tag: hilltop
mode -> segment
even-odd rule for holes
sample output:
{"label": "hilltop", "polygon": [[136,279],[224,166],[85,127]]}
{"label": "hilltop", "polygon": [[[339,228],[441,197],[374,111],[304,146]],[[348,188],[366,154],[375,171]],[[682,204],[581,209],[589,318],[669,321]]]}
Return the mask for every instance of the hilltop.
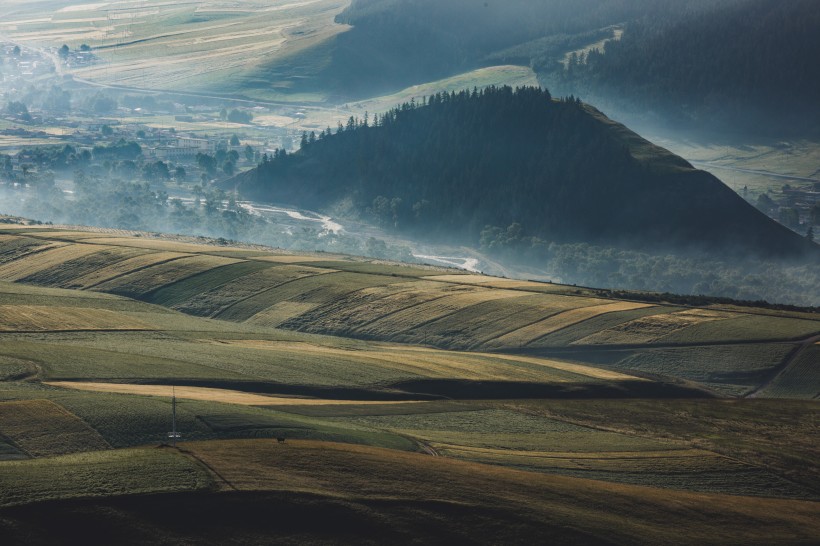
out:
{"label": "hilltop", "polygon": [[818,249],[753,208],[712,175],[696,169],[682,159],[653,144],[576,99],[554,100],[546,89],[493,87],[479,91],[437,94],[420,103],[405,104],[372,120],[350,120],[346,126],[305,137],[301,151],[294,154],[278,153],[255,169],[224,183],[249,198],[323,209],[345,206],[348,211],[403,233],[475,246],[483,236],[497,239],[508,226],[517,226],[517,236],[525,235],[546,242],[589,242],[643,249],[679,249],[795,257]]}

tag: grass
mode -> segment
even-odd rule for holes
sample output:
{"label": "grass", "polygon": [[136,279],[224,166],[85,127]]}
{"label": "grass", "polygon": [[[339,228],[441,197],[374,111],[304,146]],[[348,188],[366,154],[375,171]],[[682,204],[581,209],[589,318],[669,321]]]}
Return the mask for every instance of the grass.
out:
{"label": "grass", "polygon": [[[348,499],[375,497],[412,500],[423,505],[437,499],[459,504],[467,503],[473,511],[489,505],[502,514],[506,510],[516,515],[516,532],[529,537],[540,536],[527,522],[571,542],[566,534],[558,534],[550,528],[559,521],[564,532],[583,533],[574,537],[574,541],[597,542],[603,541],[660,543],[679,542],[683,528],[688,540],[733,543],[759,540],[761,531],[771,540],[811,536],[816,526],[816,504],[756,499],[753,503],[742,498],[675,492],[536,474],[417,455],[386,452],[363,447],[333,446],[304,442],[283,446],[262,442],[219,442],[185,446],[225,477],[226,482],[240,490],[275,490]],[[498,513],[488,519],[497,521],[502,518]]]}
{"label": "grass", "polygon": [[33,457],[45,457],[85,451],[93,451],[107,449],[108,445],[102,437],[79,418],[58,405],[48,400],[30,400],[0,403],[0,432],[20,450]]}
{"label": "grass", "polygon": [[682,378],[704,384],[720,392],[737,396],[748,394],[769,377],[777,366],[794,350],[795,346],[791,344],[757,344],[753,345],[733,345],[706,347],[691,347],[645,350],[621,360],[614,365],[618,369],[626,372],[633,371]]}
{"label": "grass", "polygon": [[719,341],[772,340],[798,340],[820,333],[820,320],[805,320],[789,318],[778,318],[774,320],[770,317],[759,315],[747,315],[716,323],[698,324],[668,336],[663,341],[677,343]]}
{"label": "grass", "polygon": [[[262,294],[281,285],[301,278],[330,273],[331,271],[303,266],[293,265],[272,266],[264,263],[255,262],[257,271],[248,274],[212,288],[204,290],[190,296],[174,305],[175,309],[198,316],[217,316],[229,309],[233,305]],[[172,285],[171,290],[176,289]]]}
{"label": "grass", "polygon": [[[511,300],[528,296],[524,293],[508,290],[475,290],[445,296],[397,311],[358,329],[355,335],[375,339],[387,339],[398,342],[417,343],[423,341],[435,345],[447,347],[463,345],[457,337],[459,331],[441,330],[435,326],[435,321],[453,314],[465,308],[497,300]],[[311,331],[318,331],[314,326]]]}
{"label": "grass", "polygon": [[53,331],[92,330],[143,330],[152,329],[149,325],[133,318],[114,311],[96,308],[65,307],[20,305],[0,305],[0,332],[30,332]]}
{"label": "grass", "polygon": [[[209,440],[219,438],[298,438],[372,445],[401,450],[417,450],[416,443],[399,435],[353,424],[336,423],[323,418],[286,412],[273,407],[257,407],[203,400],[183,399],[177,401],[177,426],[186,441]],[[0,383],[0,401],[9,400],[11,404],[29,401],[57,404],[77,417],[84,427],[93,429],[107,444],[117,448],[126,448],[164,443],[171,424],[171,396],[160,397],[88,391],[60,388],[38,383]],[[349,408],[364,408],[368,405],[359,403]],[[73,449],[77,451],[84,450],[78,443]],[[408,404],[405,411],[412,411],[412,405]],[[165,395],[170,391],[170,387],[164,387]]]}
{"label": "grass", "polygon": [[527,346],[538,347],[563,346],[571,345],[588,336],[628,322],[648,316],[671,313],[682,310],[678,308],[663,306],[665,307],[646,307],[623,311],[615,311],[598,315],[574,324],[570,327],[557,330],[530,342]]}
{"label": "grass", "polygon": [[[487,345],[491,347],[518,346],[525,346],[551,333],[574,325],[595,317],[608,313],[653,307],[649,305],[629,302],[614,302],[575,308],[560,312],[550,317],[519,328],[490,341]],[[574,303],[567,298],[562,298],[569,305]]]}
{"label": "grass", "polygon": [[138,299],[167,285],[214,268],[237,263],[237,260],[215,256],[201,255],[195,255],[180,258],[131,273],[126,274],[115,279],[107,281],[96,286],[95,290],[103,291]]}
{"label": "grass", "polygon": [[27,256],[22,259],[15,259],[0,266],[0,278],[7,281],[18,281],[34,275],[43,270],[49,269],[69,261],[79,259],[99,251],[100,247],[94,245],[72,244],[62,244],[58,246],[54,246]]}
{"label": "grass", "polygon": [[264,310],[257,313],[249,318],[246,322],[266,327],[276,328],[289,320],[305,314],[314,309],[318,305],[311,303],[289,302],[281,302],[273,305]]}
{"label": "grass", "polygon": [[91,342],[69,342],[52,339],[45,341],[36,341],[29,339],[4,340],[0,347],[0,355],[37,365],[43,379],[62,380],[100,379],[109,380],[139,380],[149,378],[164,379],[187,377],[220,379],[229,378],[240,378],[244,376],[225,370],[212,368],[190,359],[181,358],[189,345],[180,342],[175,348],[173,342],[161,343],[159,351],[153,351],[145,355],[138,349],[156,338],[140,336],[95,336]]}
{"label": "grass", "polygon": [[145,253],[142,249],[116,248],[107,248],[99,247],[99,251],[64,261],[20,279],[21,282],[47,286],[70,288],[74,286],[73,281],[77,278],[97,271],[102,268]]}
{"label": "grass", "polygon": [[674,334],[693,326],[711,322],[738,318],[736,314],[700,309],[694,309],[672,313],[643,317],[596,333],[574,342],[581,345],[593,344],[645,344],[667,339]]}
{"label": "grass", "polygon": [[804,399],[817,400],[820,396],[820,345],[815,344],[802,352],[792,364],[774,379],[774,381],[761,392],[759,396],[768,397]]}
{"label": "grass", "polygon": [[364,275],[346,272],[330,272],[326,274],[303,277],[286,283],[273,290],[265,291],[237,303],[216,316],[221,319],[237,321],[243,321],[277,304],[285,302],[314,303],[312,304],[330,303],[347,294],[364,288],[402,282],[402,278],[385,277],[373,275]]}
{"label": "grass", "polygon": [[160,307],[109,294],[94,292],[85,292],[43,287],[0,281],[0,305],[7,306],[27,305],[32,306],[57,306],[63,308],[69,308],[73,307],[106,310],[111,312],[132,313],[175,314],[173,312]]}
{"label": "grass", "polygon": [[[152,331],[70,331],[0,332],[0,507],[0,525],[25,520],[25,506],[51,499],[48,514],[73,513],[76,525],[101,495],[109,506],[162,506],[162,497],[110,497],[167,491],[182,503],[208,510],[236,501],[243,516],[280,501],[283,510],[351,506],[391,532],[418,515],[421,522],[446,521],[449,537],[466,537],[485,524],[503,543],[511,530],[534,536],[548,528],[570,539],[664,542],[678,538],[683,528],[692,541],[742,542],[759,536],[787,541],[816,536],[817,505],[765,497],[820,499],[816,402],[780,400],[624,400],[599,398],[666,388],[647,377],[664,376],[671,382],[692,381],[731,394],[743,394],[767,384],[796,346],[794,342],[762,343],[766,338],[787,339],[802,336],[820,322],[804,319],[634,304],[484,279],[430,279],[419,270],[338,259],[301,264],[294,255],[280,263],[254,251],[199,245],[195,255],[168,244],[113,264],[119,276],[90,292],[0,282],[0,325],[25,320],[47,331],[77,325],[71,320],[114,327],[118,320],[150,326]],[[811,345],[760,394],[814,397],[817,345]],[[297,332],[293,329],[462,347],[497,342],[497,351],[531,342],[527,354],[448,350]],[[165,442],[170,425],[170,385],[178,385],[177,425],[185,441],[184,452],[133,448]],[[414,393],[437,393],[455,397],[509,396],[504,400],[414,401]],[[36,282],[74,283],[67,267],[55,262]],[[652,347],[660,343],[718,343],[737,334],[758,342],[708,346]],[[141,252],[138,237],[123,245],[105,244],[119,234],[84,246]],[[115,287],[191,313],[100,292]],[[585,400],[519,400],[522,395],[588,396]],[[23,237],[0,240],[0,251],[16,252]],[[110,447],[120,450],[65,457],[58,453]],[[153,266],[145,258],[169,254],[176,258]],[[163,528],[145,515],[138,530]],[[198,318],[199,312],[246,323]],[[132,516],[122,516],[112,528],[123,530]],[[16,257],[15,267],[42,256]],[[76,267],[80,278],[90,279],[88,268]],[[264,440],[287,437],[284,446]],[[467,517],[476,522],[456,532]],[[442,457],[409,454],[424,450]]]}
{"label": "grass", "polygon": [[77,454],[38,460],[0,462],[0,506],[10,506],[55,499],[98,497],[109,497],[118,495],[203,490],[212,486],[214,480],[202,467],[191,460],[174,452],[155,449],[131,449]]}
{"label": "grass", "polygon": [[107,265],[84,275],[75,277],[65,288],[89,289],[131,273],[147,268],[175,260],[186,256],[186,254],[174,252],[163,252],[159,251],[141,255],[118,262],[114,264]]}
{"label": "grass", "polygon": [[[304,342],[253,340],[227,340],[221,342],[232,349],[247,349],[269,353],[277,363],[297,355],[305,360],[306,366],[309,359],[333,361],[340,368],[340,372],[352,377],[369,367],[381,371],[380,375],[392,372],[391,381],[396,382],[404,380],[421,378],[440,379],[458,379],[478,381],[514,381],[544,383],[615,381],[636,380],[632,376],[582,365],[541,358],[513,357],[501,355],[447,351],[386,345],[346,347]],[[350,380],[337,379],[337,385],[351,384]],[[371,384],[379,381],[374,377]]]}
{"label": "grass", "polygon": [[236,279],[270,267],[269,265],[257,262],[240,262],[208,270],[155,291],[151,294],[148,302],[173,307],[203,292],[213,290]]}
{"label": "grass", "polygon": [[651,400],[522,401],[511,404],[513,408],[549,418],[626,434],[660,438],[679,443],[689,448],[705,449],[762,469],[793,484],[814,497],[820,494],[820,452],[816,441],[820,412],[820,406],[813,402],[803,401],[743,399],[745,400]]}

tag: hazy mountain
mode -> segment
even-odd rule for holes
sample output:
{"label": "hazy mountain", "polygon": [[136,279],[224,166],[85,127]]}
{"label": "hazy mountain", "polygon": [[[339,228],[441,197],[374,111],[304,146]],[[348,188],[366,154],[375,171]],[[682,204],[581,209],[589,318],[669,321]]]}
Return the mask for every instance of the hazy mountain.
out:
{"label": "hazy mountain", "polygon": [[261,72],[278,81],[285,79],[290,92],[325,92],[340,100],[368,97],[443,78],[484,66],[503,64],[531,65],[538,70],[552,70],[555,61],[567,51],[597,41],[608,33],[601,29],[641,18],[656,20],[714,9],[719,6],[733,4],[743,0],[688,0],[672,3],[662,0],[393,0],[353,0],[350,6],[336,17],[337,23],[351,26],[349,30],[285,58],[261,64]]}
{"label": "hazy mountain", "polygon": [[814,246],[753,208],[712,175],[696,169],[682,159],[654,145],[577,99],[553,100],[547,91],[533,88],[514,90],[505,88],[433,96],[422,105],[406,104],[374,120],[350,120],[346,126],[305,138],[302,150],[294,154],[279,153],[256,168],[226,183],[250,198],[324,209],[344,207],[385,226],[421,237],[476,245],[481,237],[500,237],[500,230],[513,226],[515,234],[556,242],[589,242],[645,249],[676,248],[744,252],[773,256],[797,255]]}
{"label": "hazy mountain", "polygon": [[[657,110],[679,124],[758,134],[817,133],[820,123],[820,109],[816,100],[820,93],[820,66],[815,55],[820,49],[820,10],[814,0],[747,0],[680,17],[673,14],[645,17],[628,24],[621,40],[608,42],[604,51],[593,51],[565,69],[561,65],[546,81],[567,93],[581,93],[585,98],[604,97],[616,105],[634,112]],[[541,74],[551,69],[545,64],[535,67]]]}

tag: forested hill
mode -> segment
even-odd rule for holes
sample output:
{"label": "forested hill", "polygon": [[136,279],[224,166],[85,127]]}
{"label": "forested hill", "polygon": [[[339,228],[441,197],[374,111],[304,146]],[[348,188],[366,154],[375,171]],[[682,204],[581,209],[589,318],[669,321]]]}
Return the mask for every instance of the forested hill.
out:
{"label": "forested hill", "polygon": [[815,246],[763,215],[708,173],[696,170],[682,159],[650,143],[577,99],[553,100],[547,91],[536,88],[512,89],[505,87],[432,96],[421,104],[406,104],[376,119],[350,120],[346,126],[304,138],[302,150],[293,154],[277,153],[258,167],[227,182],[245,197],[320,209],[346,205],[352,211],[388,227],[418,236],[476,245],[486,226],[505,227],[520,223],[520,234],[546,241],[607,243],[640,248],[676,246],[752,252],[762,255],[795,255]]}
{"label": "forested hill", "polygon": [[646,17],[628,24],[622,40],[608,42],[604,52],[596,50],[567,69],[559,68],[561,77],[551,85],[560,85],[562,92],[580,94],[584,97],[606,97],[617,105],[642,111],[653,109],[674,115],[674,122],[745,132],[783,134],[787,131],[820,135],[820,63],[817,58],[820,47],[820,4],[815,0],[747,0],[684,17],[668,16]]}
{"label": "forested hill", "polygon": [[549,68],[568,51],[596,42],[612,33],[602,30],[608,27],[645,17],[653,20],[700,12],[744,0],[560,0],[352,0],[350,6],[337,16],[336,23],[350,26],[349,30],[285,59],[274,59],[267,67],[268,79],[260,78],[256,84],[269,85],[269,79],[287,80],[291,92],[323,92],[342,102],[390,93],[409,86],[441,79],[480,67],[502,64],[533,65],[536,69],[545,64]]}

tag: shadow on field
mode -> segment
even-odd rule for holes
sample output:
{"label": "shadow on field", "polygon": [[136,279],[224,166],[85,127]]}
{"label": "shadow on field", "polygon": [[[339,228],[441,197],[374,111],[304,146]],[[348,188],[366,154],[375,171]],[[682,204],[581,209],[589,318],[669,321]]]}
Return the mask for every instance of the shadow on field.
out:
{"label": "shadow on field", "polygon": [[415,543],[422,544],[521,543],[533,541],[539,543],[606,544],[601,538],[501,508],[493,508],[443,501],[414,501],[387,499],[336,499],[305,493],[246,492],[206,493],[201,492],[94,499],[54,501],[0,510],[0,532],[5,544],[172,544],[186,543],[207,544],[264,544],[347,543],[366,544]]}
{"label": "shadow on field", "polygon": [[631,381],[600,383],[565,383],[545,384],[521,382],[489,381],[468,381],[444,379],[411,381],[393,384],[391,388],[431,396],[439,396],[455,399],[619,399],[640,398],[644,399],[693,398],[714,398],[713,394],[708,391],[689,386],[649,381]]}
{"label": "shadow on field", "polygon": [[715,393],[689,384],[680,384],[656,381],[632,381],[588,383],[542,383],[499,381],[479,381],[448,379],[426,379],[400,382],[368,388],[341,388],[285,384],[268,382],[178,379],[174,380],[153,380],[135,383],[155,385],[168,385],[225,389],[252,393],[312,397],[330,400],[383,401],[423,401],[447,399],[459,400],[496,399],[625,399],[633,398],[658,399],[676,398],[680,399],[715,398]]}

